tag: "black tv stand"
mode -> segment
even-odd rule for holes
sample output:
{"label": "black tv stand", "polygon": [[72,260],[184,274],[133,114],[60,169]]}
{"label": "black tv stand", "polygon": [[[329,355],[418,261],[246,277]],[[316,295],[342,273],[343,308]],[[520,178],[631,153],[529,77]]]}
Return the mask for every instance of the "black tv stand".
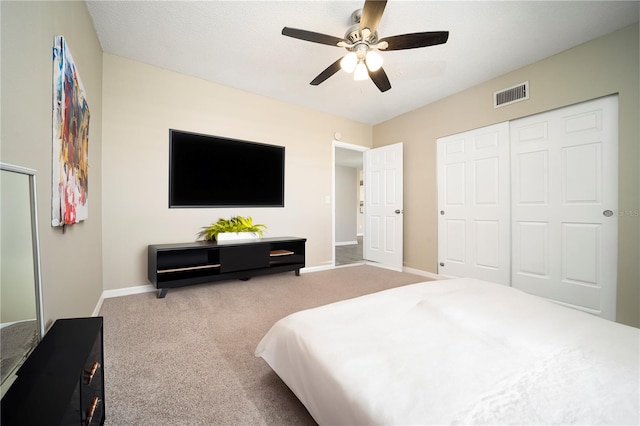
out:
{"label": "black tv stand", "polygon": [[189,285],[233,279],[247,280],[253,276],[289,271],[295,271],[296,276],[299,276],[301,268],[305,267],[305,238],[291,237],[281,237],[277,238],[262,238],[255,240],[240,240],[232,242],[199,241],[188,243],[148,245],[148,279],[158,290],[158,298],[164,298],[169,288],[175,288]]}

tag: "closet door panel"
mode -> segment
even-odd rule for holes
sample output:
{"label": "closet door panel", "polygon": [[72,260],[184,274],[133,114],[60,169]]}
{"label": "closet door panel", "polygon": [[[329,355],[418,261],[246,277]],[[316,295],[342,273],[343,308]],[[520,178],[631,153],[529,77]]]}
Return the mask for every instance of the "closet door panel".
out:
{"label": "closet door panel", "polygon": [[479,267],[490,268],[495,270],[499,270],[501,261],[500,254],[500,222],[497,220],[475,220],[475,234],[476,238],[475,255],[476,263]]}
{"label": "closet door panel", "polygon": [[617,97],[613,96],[579,104],[521,119],[511,122],[512,190],[512,234],[513,262],[512,285],[525,291],[567,304],[615,320],[615,309],[617,266],[617,217],[613,212],[617,211],[617,157]]}
{"label": "closet door panel", "polygon": [[517,189],[513,194],[513,201],[515,205],[532,207],[537,206],[548,206],[549,200],[549,163],[547,151],[537,151],[529,152],[524,150],[515,156],[512,173],[513,179],[513,184]]}
{"label": "closet door panel", "polygon": [[549,236],[549,224],[546,222],[538,222],[518,221],[514,227],[513,250],[513,273],[522,277],[522,287],[529,290],[534,289],[536,284],[536,279],[548,279],[550,275]]}
{"label": "closet door panel", "polygon": [[445,232],[444,236],[446,243],[446,252],[444,255],[444,260],[448,263],[455,263],[463,265],[466,263],[466,237],[467,233],[466,228],[466,221],[458,219],[445,220]]}
{"label": "closet door panel", "polygon": [[457,277],[474,277],[502,284],[509,285],[510,277],[509,196],[509,157],[508,122],[438,139],[438,241],[439,261],[438,274]]}

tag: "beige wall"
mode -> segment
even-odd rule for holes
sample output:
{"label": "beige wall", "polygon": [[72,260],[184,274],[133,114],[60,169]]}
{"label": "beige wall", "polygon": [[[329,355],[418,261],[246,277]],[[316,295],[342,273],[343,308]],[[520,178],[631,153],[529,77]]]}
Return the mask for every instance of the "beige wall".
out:
{"label": "beige wall", "polygon": [[[329,265],[332,261],[332,219],[331,206],[325,198],[331,195],[333,134],[339,131],[349,143],[370,146],[371,126],[344,119],[171,72],[113,55],[104,54],[103,208],[103,241],[104,289],[109,290],[147,284],[147,244],[194,241],[200,228],[222,217],[240,214],[253,216],[254,220],[268,226],[267,236],[298,236],[307,238],[307,267]],[[171,128],[286,146],[285,208],[168,209],[168,132]]]}
{"label": "beige wall", "polygon": [[[436,138],[545,111],[619,92],[619,211],[630,213],[620,217],[619,226],[617,320],[621,322],[640,327],[640,229],[638,216],[640,176],[638,171],[640,158],[639,145],[639,62],[638,23],[616,32],[533,64],[375,126],[373,132],[373,146],[377,147],[401,141],[404,142],[405,205],[404,266],[437,273],[437,217]],[[530,81],[530,100],[494,110],[492,103],[492,92],[528,80]]]}
{"label": "beige wall", "polygon": [[[38,220],[40,237],[44,314],[45,322],[62,317],[87,316],[91,315],[102,292],[102,211],[101,178],[102,170],[101,147],[102,123],[102,51],[84,2],[19,2],[1,1],[1,85],[2,89],[1,112],[1,140],[0,161],[37,170]],[[80,224],[67,227],[66,234],[51,226],[52,120],[52,48],[55,35],[63,35],[67,41],[85,88],[91,115],[89,140],[89,219]]]}

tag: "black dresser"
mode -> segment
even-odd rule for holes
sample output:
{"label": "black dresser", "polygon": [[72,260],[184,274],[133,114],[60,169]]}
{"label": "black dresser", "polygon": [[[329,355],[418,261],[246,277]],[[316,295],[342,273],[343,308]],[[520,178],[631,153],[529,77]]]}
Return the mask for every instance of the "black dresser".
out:
{"label": "black dresser", "polygon": [[103,317],[86,318],[62,319],[57,320],[17,372],[17,378],[2,399],[1,410],[1,426],[26,425],[87,425],[103,425],[105,418],[105,406],[103,360]]}

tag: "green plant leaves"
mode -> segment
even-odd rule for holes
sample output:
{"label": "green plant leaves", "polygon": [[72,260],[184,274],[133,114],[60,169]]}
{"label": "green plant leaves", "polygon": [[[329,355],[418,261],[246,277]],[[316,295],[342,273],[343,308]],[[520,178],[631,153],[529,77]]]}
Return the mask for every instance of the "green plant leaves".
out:
{"label": "green plant leaves", "polygon": [[219,233],[228,232],[254,232],[262,236],[263,231],[267,229],[266,225],[262,224],[254,224],[251,216],[245,217],[239,216],[235,216],[228,219],[221,218],[207,226],[203,227],[201,231],[198,233],[198,237],[202,237],[206,240],[214,240]]}

